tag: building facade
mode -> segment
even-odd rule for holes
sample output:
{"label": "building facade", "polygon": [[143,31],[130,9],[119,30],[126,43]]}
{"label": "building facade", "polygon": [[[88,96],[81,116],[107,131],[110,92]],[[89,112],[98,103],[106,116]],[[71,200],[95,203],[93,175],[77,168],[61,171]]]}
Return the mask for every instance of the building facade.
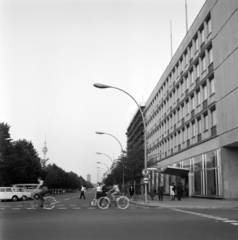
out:
{"label": "building facade", "polygon": [[146,103],[145,114],[146,118],[148,158],[152,157],[156,159],[158,163],[159,173],[153,173],[150,184],[158,186],[159,182],[163,182],[168,193],[171,182],[182,182],[184,186],[186,195],[230,199],[238,199],[238,108],[238,0],[207,0],[186,35],[157,84]]}
{"label": "building facade", "polygon": [[[127,134],[127,155],[133,154],[133,151],[143,150],[142,151],[144,154],[144,126],[143,121],[140,110],[138,109],[129,125],[127,129],[126,136]],[[140,193],[143,191],[140,177],[136,178],[138,179],[133,179],[135,180],[133,184],[134,184],[135,191],[136,193]],[[143,113],[145,106],[140,106],[140,107]]]}

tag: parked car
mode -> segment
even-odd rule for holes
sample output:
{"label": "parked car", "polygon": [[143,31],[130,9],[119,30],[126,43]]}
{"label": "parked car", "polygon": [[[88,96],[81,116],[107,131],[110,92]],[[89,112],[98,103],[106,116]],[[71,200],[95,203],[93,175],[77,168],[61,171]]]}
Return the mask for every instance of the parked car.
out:
{"label": "parked car", "polygon": [[14,188],[8,187],[0,187],[0,198],[1,202],[3,200],[9,200],[16,201],[20,199],[23,199],[23,193],[19,191],[15,191]]}
{"label": "parked car", "polygon": [[31,197],[32,192],[29,192],[27,191],[23,188],[14,188],[12,189],[16,192],[21,192],[22,194],[22,200],[24,200],[30,197]]}

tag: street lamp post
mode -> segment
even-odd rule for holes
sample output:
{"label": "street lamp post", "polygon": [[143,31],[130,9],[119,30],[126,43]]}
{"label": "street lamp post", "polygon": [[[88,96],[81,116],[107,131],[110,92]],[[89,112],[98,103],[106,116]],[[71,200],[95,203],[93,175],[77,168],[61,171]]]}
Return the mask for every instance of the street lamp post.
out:
{"label": "street lamp post", "polygon": [[113,161],[111,157],[106,154],[98,152],[96,152],[96,154],[103,155],[107,156],[111,161],[113,164]]}
{"label": "street lamp post", "polygon": [[[102,132],[96,132],[96,134],[103,135],[104,134],[109,135],[116,139],[119,144],[121,148],[122,154],[124,157],[124,153],[125,151],[123,149],[122,145],[118,139],[113,135],[108,133]],[[124,165],[123,168],[123,191],[125,191],[124,184]]]}
{"label": "street lamp post", "polygon": [[[144,168],[147,168],[147,159],[146,142],[146,127],[145,118],[141,109],[140,105],[138,103],[130,94],[123,90],[119,88],[111,86],[98,83],[94,84],[94,87],[101,88],[99,89],[113,88],[123,92],[133,99],[136,104],[138,107],[142,117],[144,128]],[[147,203],[147,186],[145,183],[145,203]]]}
{"label": "street lamp post", "polygon": [[110,169],[109,168],[105,163],[101,162],[96,162],[99,164],[104,164],[107,168],[110,173]]}

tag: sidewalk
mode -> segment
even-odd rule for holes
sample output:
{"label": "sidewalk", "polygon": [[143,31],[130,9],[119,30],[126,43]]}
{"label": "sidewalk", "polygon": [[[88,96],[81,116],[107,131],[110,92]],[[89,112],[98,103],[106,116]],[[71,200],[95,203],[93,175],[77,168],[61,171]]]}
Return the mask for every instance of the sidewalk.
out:
{"label": "sidewalk", "polygon": [[191,208],[202,209],[233,209],[237,208],[238,210],[238,201],[236,200],[233,201],[212,199],[186,197],[181,199],[181,201],[176,200],[174,201],[170,201],[170,196],[164,196],[163,201],[158,201],[158,196],[155,196],[154,200],[148,199],[148,203],[144,203],[144,198],[145,197],[141,196],[136,199],[135,201],[131,201],[131,204],[147,207],[154,207],[175,208],[186,208],[193,209]]}

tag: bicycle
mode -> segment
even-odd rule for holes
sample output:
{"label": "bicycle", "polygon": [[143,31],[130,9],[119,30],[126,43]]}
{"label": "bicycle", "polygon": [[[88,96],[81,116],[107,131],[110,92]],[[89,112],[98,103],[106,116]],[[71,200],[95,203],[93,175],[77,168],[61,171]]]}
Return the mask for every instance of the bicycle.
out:
{"label": "bicycle", "polygon": [[111,200],[110,197],[110,195],[112,199],[112,195],[109,193],[107,193],[107,196],[99,198],[97,201],[97,206],[101,209],[107,209],[110,205],[111,207],[111,202],[115,202],[117,207],[120,209],[124,210],[125,209],[129,207],[129,204],[130,200],[125,196],[119,196],[121,195],[115,196],[115,200]]}
{"label": "bicycle", "polygon": [[[32,192],[31,197],[25,199],[24,202],[24,208],[29,210],[31,209],[35,209],[41,205],[42,203],[41,199],[33,197],[35,193],[33,193]],[[51,196],[44,196],[43,208],[49,210],[53,209],[55,206],[55,205],[57,202],[55,198]]]}

